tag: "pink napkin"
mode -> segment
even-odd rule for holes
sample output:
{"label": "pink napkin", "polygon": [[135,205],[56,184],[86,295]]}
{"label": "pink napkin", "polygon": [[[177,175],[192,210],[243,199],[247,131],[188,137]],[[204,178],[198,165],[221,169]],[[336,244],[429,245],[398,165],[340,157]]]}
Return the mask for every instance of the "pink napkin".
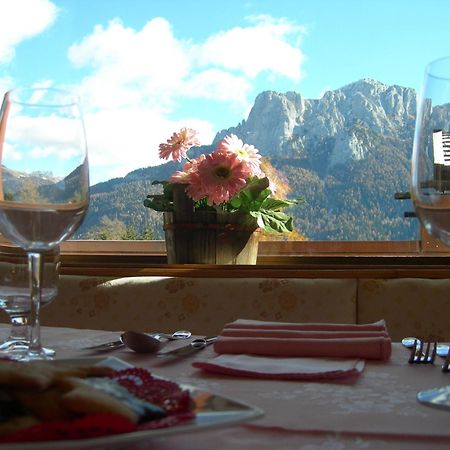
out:
{"label": "pink napkin", "polygon": [[214,350],[218,353],[276,356],[285,357],[303,356],[307,357],[318,356],[348,358],[381,359],[386,360],[391,356],[391,343],[384,320],[369,324],[349,324],[291,323],[273,322],[239,319],[234,322],[227,324],[214,344]]}
{"label": "pink napkin", "polygon": [[198,361],[193,363],[193,366],[208,372],[237,376],[265,379],[292,380],[309,380],[332,379],[359,375],[363,370],[365,364],[363,360],[354,360],[323,358],[301,358],[291,357],[287,358],[275,357],[268,357],[248,355],[231,355],[223,354],[207,361]]}

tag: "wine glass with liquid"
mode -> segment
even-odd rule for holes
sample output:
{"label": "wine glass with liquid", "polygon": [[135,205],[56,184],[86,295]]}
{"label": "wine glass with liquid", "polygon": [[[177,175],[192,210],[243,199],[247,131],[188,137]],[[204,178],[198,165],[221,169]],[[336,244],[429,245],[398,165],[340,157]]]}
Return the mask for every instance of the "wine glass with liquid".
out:
{"label": "wine glass with liquid", "polygon": [[416,214],[425,230],[432,236],[450,247],[450,56],[434,61],[427,65],[417,104],[417,112],[412,161],[412,173],[411,194]]}
{"label": "wine glass with liquid", "polygon": [[70,92],[53,88],[23,88],[9,91],[5,94],[0,112],[0,231],[10,242],[19,246],[26,251],[28,260],[31,306],[29,319],[30,331],[30,342],[27,354],[22,359],[29,360],[50,358],[41,347],[40,330],[40,310],[42,293],[43,255],[73,235],[82,222],[89,206],[89,172],[85,132],[78,98]]}

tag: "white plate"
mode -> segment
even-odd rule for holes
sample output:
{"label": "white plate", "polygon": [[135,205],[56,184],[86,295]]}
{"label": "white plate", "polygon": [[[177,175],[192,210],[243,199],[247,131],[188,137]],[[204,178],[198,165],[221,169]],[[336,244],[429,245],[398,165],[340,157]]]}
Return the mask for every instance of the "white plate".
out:
{"label": "white plate", "polygon": [[[183,389],[188,389],[194,402],[201,398],[201,405],[194,420],[187,423],[166,428],[133,432],[88,439],[37,442],[29,443],[10,443],[0,444],[0,450],[40,450],[44,449],[49,450],[74,449],[83,450],[124,448],[156,437],[194,432],[210,428],[232,425],[260,417],[264,414],[263,410],[232,399],[211,393],[197,388],[193,386],[180,384]],[[104,359],[100,359],[95,363],[111,367],[116,370],[133,367],[127,363],[115,357],[109,357]],[[72,362],[78,364],[93,364],[97,360],[91,357],[86,359],[62,360],[55,360],[59,362]]]}
{"label": "white plate", "polygon": [[417,394],[417,398],[419,402],[427,406],[446,410],[450,410],[450,386],[444,386],[446,387],[437,388],[425,391],[422,391]]}

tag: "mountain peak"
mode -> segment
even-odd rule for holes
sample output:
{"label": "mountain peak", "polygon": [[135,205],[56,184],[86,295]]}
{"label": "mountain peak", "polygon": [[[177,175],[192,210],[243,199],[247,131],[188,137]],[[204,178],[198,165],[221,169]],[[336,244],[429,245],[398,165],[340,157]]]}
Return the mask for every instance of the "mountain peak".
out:
{"label": "mountain peak", "polygon": [[384,92],[390,88],[390,86],[379,81],[371,78],[364,78],[344,86],[336,91],[342,91],[346,93],[361,92],[365,94],[372,94],[377,93]]}
{"label": "mountain peak", "polygon": [[291,92],[282,93],[273,91],[264,91],[258,95],[247,119],[235,127],[220,132],[216,137],[215,143],[227,134],[235,134],[247,143],[256,146],[264,155],[278,157],[291,157],[301,154],[306,149],[315,148],[327,141],[329,156],[327,165],[338,164],[349,158],[363,159],[365,153],[373,147],[370,141],[359,141],[352,131],[357,123],[360,128],[370,129],[372,133],[382,136],[391,134],[404,135],[404,128],[413,125],[415,113],[415,93],[412,89],[388,85],[371,78],[364,78],[332,91],[327,91],[321,99],[305,99],[299,93]]}

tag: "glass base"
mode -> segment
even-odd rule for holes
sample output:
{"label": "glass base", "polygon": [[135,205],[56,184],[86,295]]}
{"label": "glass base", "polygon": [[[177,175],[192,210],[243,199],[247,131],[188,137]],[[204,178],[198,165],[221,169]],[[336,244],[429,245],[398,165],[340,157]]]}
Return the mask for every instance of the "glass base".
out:
{"label": "glass base", "polygon": [[24,361],[47,360],[52,360],[55,354],[55,351],[51,349],[45,348],[41,348],[41,350],[39,351],[30,351],[27,348],[27,352],[21,355],[17,360]]}
{"label": "glass base", "polygon": [[29,341],[18,340],[16,341],[7,341],[0,344],[0,357],[4,357],[17,360],[28,361],[28,360],[51,359],[55,356],[55,350],[48,348],[42,348],[41,352],[33,352],[29,354]]}

